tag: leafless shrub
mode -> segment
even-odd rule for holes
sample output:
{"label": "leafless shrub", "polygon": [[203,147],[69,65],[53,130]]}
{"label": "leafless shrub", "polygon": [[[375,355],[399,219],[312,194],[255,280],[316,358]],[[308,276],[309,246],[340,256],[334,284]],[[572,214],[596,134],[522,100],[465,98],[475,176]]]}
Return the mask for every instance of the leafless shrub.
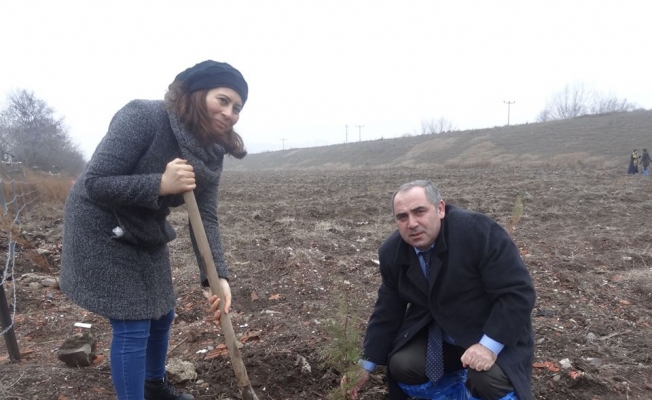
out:
{"label": "leafless shrub", "polygon": [[587,89],[583,83],[579,82],[571,85],[567,84],[562,90],[554,94],[546,106],[537,117],[537,122],[544,122],[554,120],[560,120],[574,118],[585,115],[617,112],[634,111],[637,107],[635,103],[630,102],[626,99],[620,99],[613,93],[607,94],[603,94],[599,92]]}
{"label": "leafless shrub", "polygon": [[620,99],[614,94],[609,94],[603,96],[596,94],[591,105],[591,114],[598,114],[616,112],[624,112],[633,111],[637,108],[636,104],[629,102],[626,98]]}
{"label": "leafless shrub", "polygon": [[423,120],[421,124],[422,127],[421,132],[422,135],[433,134],[438,134],[446,132],[450,132],[456,130],[456,128],[452,121],[449,120],[444,117],[441,117],[437,119],[433,118],[429,120]]}

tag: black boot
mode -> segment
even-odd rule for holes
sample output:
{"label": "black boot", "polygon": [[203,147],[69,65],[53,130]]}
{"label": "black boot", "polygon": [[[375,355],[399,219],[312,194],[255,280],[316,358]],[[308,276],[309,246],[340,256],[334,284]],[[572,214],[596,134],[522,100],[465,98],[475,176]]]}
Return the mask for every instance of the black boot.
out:
{"label": "black boot", "polygon": [[182,393],[168,381],[167,377],[155,380],[145,380],[145,394],[144,396],[146,400],[195,400],[193,395],[186,393]]}

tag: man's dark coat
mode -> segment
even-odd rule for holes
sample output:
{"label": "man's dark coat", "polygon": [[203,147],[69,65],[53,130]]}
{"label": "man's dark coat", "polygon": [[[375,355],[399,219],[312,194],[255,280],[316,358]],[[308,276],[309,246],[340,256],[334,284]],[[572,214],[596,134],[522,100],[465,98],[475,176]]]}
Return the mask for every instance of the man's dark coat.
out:
{"label": "man's dark coat", "polygon": [[[506,346],[498,355],[497,362],[511,380],[520,399],[532,400],[531,375],[534,347],[531,313],[535,299],[535,293],[529,273],[520,256],[517,248],[505,230],[489,217],[447,205],[440,233],[436,240],[430,282],[426,281],[413,247],[407,244],[396,230],[381,246],[379,252],[380,270],[382,278],[377,300],[367,328],[364,344],[364,358],[380,365],[387,365],[388,359],[434,319],[457,345],[467,348],[479,342],[484,334]],[[388,373],[391,400],[402,400],[408,398]]]}

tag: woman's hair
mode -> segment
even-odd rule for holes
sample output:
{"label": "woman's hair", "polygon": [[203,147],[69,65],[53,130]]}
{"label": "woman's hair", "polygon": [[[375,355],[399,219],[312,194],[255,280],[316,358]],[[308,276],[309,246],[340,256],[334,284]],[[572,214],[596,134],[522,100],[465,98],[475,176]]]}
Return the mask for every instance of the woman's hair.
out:
{"label": "woman's hair", "polygon": [[197,138],[202,144],[207,146],[216,143],[220,144],[225,149],[227,153],[241,160],[247,153],[241,136],[233,130],[225,134],[218,132],[214,127],[207,111],[206,104],[206,98],[207,94],[210,89],[203,89],[194,91],[189,93],[182,82],[175,80],[169,86],[164,98],[165,104],[167,110],[174,113],[187,130]]}

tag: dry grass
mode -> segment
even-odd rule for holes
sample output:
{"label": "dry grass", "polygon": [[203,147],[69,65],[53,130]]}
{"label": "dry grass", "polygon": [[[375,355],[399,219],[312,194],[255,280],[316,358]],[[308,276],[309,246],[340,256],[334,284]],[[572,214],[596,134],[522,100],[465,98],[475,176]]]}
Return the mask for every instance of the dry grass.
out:
{"label": "dry grass", "polygon": [[34,183],[39,196],[40,201],[47,203],[53,203],[64,204],[74,180],[67,177],[46,175],[44,174],[28,174],[26,177],[27,180]]}
{"label": "dry grass", "polygon": [[[48,175],[36,172],[26,171],[13,177],[5,177],[0,184],[5,201],[6,213],[0,213],[0,230],[2,234],[0,238],[3,242],[11,240],[15,242],[17,251],[33,248],[34,244],[22,235],[20,224],[15,221],[20,221],[24,215],[36,205],[40,207],[49,206],[61,208],[65,202],[71,185],[70,179],[57,176]],[[51,271],[50,264],[43,255],[33,251],[27,251],[22,256],[38,271]]]}
{"label": "dry grass", "polygon": [[511,218],[508,224],[508,229],[509,227],[510,232],[513,232],[520,221],[523,215],[524,207],[523,200],[523,196],[519,194],[516,198],[514,204],[512,213]]}
{"label": "dry grass", "polygon": [[18,204],[21,206],[37,200],[44,203],[53,204],[64,204],[74,180],[69,177],[45,174],[41,172],[25,170],[22,174],[11,176],[3,176],[1,185],[5,201],[9,204],[15,197]]}

